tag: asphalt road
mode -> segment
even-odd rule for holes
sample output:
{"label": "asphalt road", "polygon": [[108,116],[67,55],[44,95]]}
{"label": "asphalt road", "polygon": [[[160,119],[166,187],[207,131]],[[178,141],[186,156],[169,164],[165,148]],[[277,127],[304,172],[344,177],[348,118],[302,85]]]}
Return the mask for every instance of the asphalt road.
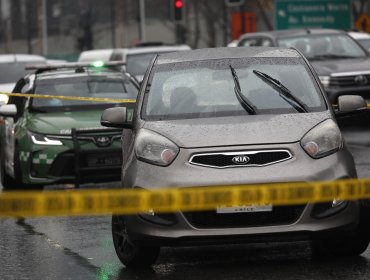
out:
{"label": "asphalt road", "polygon": [[[311,249],[307,242],[280,244],[259,244],[197,247],[183,248],[167,248],[163,249],[160,257],[152,269],[144,270],[132,270],[123,268],[115,254],[110,233],[110,217],[104,216],[97,217],[74,217],[52,218],[17,220],[11,219],[0,219],[0,279],[103,279],[120,279],[125,280],[136,279],[213,279],[357,279],[370,279],[370,248],[361,257],[342,259],[330,259],[318,262],[311,259]],[[344,127],[343,131],[348,144],[355,158],[358,173],[360,177],[370,177],[370,128],[358,127],[352,128]]]}

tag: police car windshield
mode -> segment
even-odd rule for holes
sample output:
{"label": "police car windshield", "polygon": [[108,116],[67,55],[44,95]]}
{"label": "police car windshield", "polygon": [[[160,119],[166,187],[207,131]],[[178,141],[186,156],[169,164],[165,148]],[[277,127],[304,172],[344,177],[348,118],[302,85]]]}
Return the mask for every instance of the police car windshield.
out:
{"label": "police car windshield", "polygon": [[[40,94],[60,96],[73,97],[103,98],[120,99],[136,99],[138,91],[137,89],[130,81],[126,80],[120,76],[78,76],[76,77],[40,78],[36,82],[35,93]],[[31,100],[31,109],[38,111],[63,111],[88,110],[98,108],[107,108],[115,105],[119,106],[119,103],[98,101],[76,100],[67,100],[55,98],[50,99],[36,98]]]}

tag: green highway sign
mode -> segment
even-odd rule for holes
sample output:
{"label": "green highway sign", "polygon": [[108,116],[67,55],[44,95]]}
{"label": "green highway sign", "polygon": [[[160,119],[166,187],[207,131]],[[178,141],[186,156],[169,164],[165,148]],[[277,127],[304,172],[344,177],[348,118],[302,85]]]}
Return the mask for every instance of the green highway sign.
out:
{"label": "green highway sign", "polygon": [[307,28],[325,28],[346,29],[350,29],[352,26],[352,19],[351,0],[275,0],[275,28],[278,29]]}

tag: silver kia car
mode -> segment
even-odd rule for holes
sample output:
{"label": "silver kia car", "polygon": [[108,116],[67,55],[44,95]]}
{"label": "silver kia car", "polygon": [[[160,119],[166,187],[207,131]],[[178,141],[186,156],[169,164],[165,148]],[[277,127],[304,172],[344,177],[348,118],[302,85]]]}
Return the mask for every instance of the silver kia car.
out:
{"label": "silver kia car", "polygon": [[[335,111],[329,104],[320,81],[309,62],[295,49],[261,48],[224,48],[206,49],[159,55],[152,62],[145,75],[134,112],[124,107],[110,108],[103,112],[101,122],[103,126],[123,128],[122,144],[124,159],[122,174],[123,188],[152,190],[160,188],[312,181],[357,178],[353,157],[348,150],[334,118],[361,112],[367,106],[361,96],[341,96]],[[156,209],[130,216],[112,216],[112,230],[115,249],[120,260],[127,266],[143,266],[153,264],[158,256],[161,246],[215,244],[252,242],[312,240],[313,251],[319,255],[357,255],[366,250],[369,242],[369,235],[363,216],[363,201],[344,201],[334,196],[332,201],[327,203],[286,206],[262,205],[250,205],[220,206],[211,211],[195,212],[157,213]]]}

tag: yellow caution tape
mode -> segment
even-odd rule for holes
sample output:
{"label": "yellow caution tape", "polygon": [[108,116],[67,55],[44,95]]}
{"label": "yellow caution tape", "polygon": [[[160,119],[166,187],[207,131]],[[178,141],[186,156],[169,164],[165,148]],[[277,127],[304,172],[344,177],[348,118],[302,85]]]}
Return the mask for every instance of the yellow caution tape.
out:
{"label": "yellow caution tape", "polygon": [[211,210],[221,206],[245,206],[255,204],[290,205],[296,205],[317,202],[333,201],[333,199],[349,200],[370,199],[370,178],[361,180],[346,180],[325,182],[293,183],[250,185],[219,186],[161,189],[150,191],[138,189],[133,190],[123,189],[76,190],[66,191],[20,192],[6,192],[0,193],[0,217],[62,216],[71,215],[90,215],[115,214],[128,215],[148,211],[152,209],[155,213],[160,212]]}
{"label": "yellow caution tape", "polygon": [[54,95],[34,94],[14,93],[10,93],[0,92],[0,94],[17,97],[25,97],[51,99],[71,100],[76,101],[86,101],[101,102],[122,103],[135,103],[136,101],[137,100],[131,99],[124,99],[104,98],[83,97],[71,96],[58,96]]}

